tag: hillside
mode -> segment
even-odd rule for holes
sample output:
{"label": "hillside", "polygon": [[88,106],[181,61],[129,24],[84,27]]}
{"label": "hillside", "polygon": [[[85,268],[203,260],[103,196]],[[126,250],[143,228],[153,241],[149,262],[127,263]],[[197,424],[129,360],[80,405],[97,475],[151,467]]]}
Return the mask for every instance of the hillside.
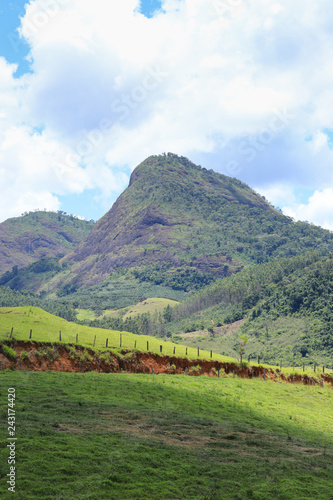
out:
{"label": "hillside", "polygon": [[235,357],[239,348],[239,335],[246,335],[248,339],[245,349],[245,356],[255,358],[259,355],[262,361],[277,364],[281,361],[285,364],[324,364],[331,367],[333,358],[333,257],[321,258],[316,251],[305,255],[286,259],[277,259],[269,263],[251,267],[232,277],[220,280],[205,288],[172,309],[168,324],[150,326],[151,329],[170,332],[183,343],[190,346],[199,345],[205,349],[212,349]]}
{"label": "hillside", "polygon": [[67,215],[59,211],[58,213],[42,211],[37,211],[28,213],[23,216],[9,219],[0,224],[0,274],[12,270],[13,266],[24,267],[37,261],[42,258],[54,257],[59,254],[65,255],[81,242],[90,232],[94,224],[92,221],[81,220],[73,216]]}
{"label": "hillside", "polygon": [[244,183],[193,164],[188,159],[169,153],[148,158],[133,171],[129,185],[112,207],[95,225],[86,238],[60,261],[44,259],[0,279],[0,284],[19,290],[26,290],[44,294],[51,299],[59,298],[68,304],[89,309],[112,309],[130,306],[146,298],[165,298],[178,301],[212,283],[217,279],[231,276],[246,268],[278,258],[299,255],[315,248],[323,257],[333,250],[333,236],[331,232],[307,223],[296,222],[282,214]]}
{"label": "hillside", "polygon": [[305,223],[297,223],[282,214],[246,185],[238,180],[195,165],[185,158],[170,153],[166,155],[149,157],[133,171],[129,185],[107,214],[99,220],[87,238],[64,260],[72,265],[70,274],[61,278],[60,284],[71,283],[80,287],[98,283],[108,278],[117,270],[131,270],[133,276],[141,282],[148,282],[158,285],[165,285],[173,289],[188,291],[199,289],[218,278],[231,275],[252,263],[266,262],[276,257],[289,256],[303,253],[312,248],[317,248],[326,253],[333,248],[332,233]]}

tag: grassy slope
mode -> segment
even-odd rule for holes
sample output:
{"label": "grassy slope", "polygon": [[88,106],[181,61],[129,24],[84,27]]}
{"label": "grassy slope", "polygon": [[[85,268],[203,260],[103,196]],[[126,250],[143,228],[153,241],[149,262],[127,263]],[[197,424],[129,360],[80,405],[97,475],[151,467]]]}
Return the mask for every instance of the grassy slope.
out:
{"label": "grassy slope", "polygon": [[124,319],[138,315],[146,313],[152,314],[156,313],[163,313],[165,307],[169,305],[172,307],[176,305],[178,302],[173,300],[161,298],[148,298],[145,300],[143,300],[136,304],[129,307],[116,310],[107,310],[102,313],[105,315],[111,317],[120,317]]}
{"label": "grassy slope", "polygon": [[[333,394],[332,389],[227,378],[217,379],[157,375],[39,373],[27,372],[0,372],[0,436],[7,437],[7,391],[10,386],[16,388],[17,444],[17,492],[26,500],[58,498],[132,500],[268,500],[328,500],[332,498],[333,478],[333,439],[332,426]],[[2,499],[12,498],[12,494],[6,491],[6,482],[8,450],[3,446],[0,450],[0,495]]]}
{"label": "grassy slope", "polygon": [[43,257],[52,257],[60,253],[67,254],[89,234],[94,224],[93,222],[83,221],[71,216],[67,216],[52,212],[37,211],[15,218],[11,218],[0,224],[0,274],[11,270],[14,265],[21,267],[26,266],[38,260]]}
{"label": "grassy slope", "polygon": [[[77,333],[79,336],[79,344],[91,348],[93,347],[94,338],[96,334],[96,342],[95,346],[96,350],[105,348],[107,338],[109,348],[120,348],[120,332],[115,331],[84,326],[69,322],[48,313],[39,308],[33,307],[17,307],[15,308],[0,308],[0,340],[4,339],[8,339],[12,326],[14,329],[14,336],[16,340],[28,340],[30,331],[32,329],[32,340],[43,342],[59,342],[59,331],[61,331],[61,340],[65,343],[75,343]],[[143,351],[147,351],[147,340],[149,343],[149,352],[160,353],[160,345],[163,345],[163,354],[168,355],[172,355],[175,347],[177,356],[185,357],[186,350],[185,346],[163,341],[163,340],[153,337],[122,332],[122,348],[133,349],[136,341],[136,348]],[[213,353],[213,359],[223,361],[231,361],[232,358]],[[188,349],[188,358],[193,359],[198,358],[196,349]],[[201,350],[199,359],[210,359],[210,353]]]}

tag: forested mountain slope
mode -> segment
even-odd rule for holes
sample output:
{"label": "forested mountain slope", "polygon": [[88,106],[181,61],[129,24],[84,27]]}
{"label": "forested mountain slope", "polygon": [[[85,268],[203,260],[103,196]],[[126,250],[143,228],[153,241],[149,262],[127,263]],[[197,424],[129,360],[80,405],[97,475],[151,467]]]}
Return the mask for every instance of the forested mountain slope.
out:
{"label": "forested mountain slope", "polygon": [[107,278],[118,269],[131,269],[136,279],[187,291],[199,289],[219,277],[230,276],[249,264],[266,262],[276,257],[291,256],[306,252],[312,248],[319,248],[324,254],[333,248],[332,234],[324,229],[304,223],[297,223],[282,214],[241,181],[195,165],[185,158],[169,153],[168,155],[154,156],[147,159],[133,171],[129,186],[118,199],[109,212],[99,220],[86,240],[64,259],[72,264],[70,276],[66,280],[79,286],[95,284]]}
{"label": "forested mountain slope", "polygon": [[81,242],[90,232],[94,224],[93,221],[89,221],[81,220],[76,217],[59,212],[36,211],[31,212],[19,217],[9,219],[0,224],[0,274],[12,270],[13,266],[24,267],[42,258],[54,257],[58,254],[65,255]]}

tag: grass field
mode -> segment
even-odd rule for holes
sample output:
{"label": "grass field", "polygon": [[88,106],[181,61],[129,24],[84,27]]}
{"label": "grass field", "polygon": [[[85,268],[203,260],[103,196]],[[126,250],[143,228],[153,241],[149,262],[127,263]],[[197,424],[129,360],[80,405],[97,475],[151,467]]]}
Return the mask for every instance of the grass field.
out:
{"label": "grass field", "polygon": [[[32,372],[0,372],[0,433],[3,443],[7,437],[7,388],[16,388],[16,484],[17,498],[28,500],[47,499],[134,500],[314,500],[329,500],[333,498],[333,431],[332,427],[333,393],[331,389],[287,384],[276,384],[259,380],[193,378],[183,376],[119,374]],[[6,476],[8,472],[8,448],[2,446],[0,452],[0,499],[11,499],[14,495],[7,491]]]}
{"label": "grass field", "polygon": [[96,337],[95,349],[105,349],[108,338],[108,348],[119,348],[121,338],[121,347],[129,349],[135,348],[143,351],[147,351],[147,342],[149,343],[148,347],[149,352],[159,353],[162,345],[162,353],[166,355],[173,355],[174,349],[177,356],[186,357],[190,359],[210,359],[222,361],[233,361],[235,359],[213,353],[212,359],[209,351],[200,350],[199,356],[196,348],[186,348],[185,346],[161,340],[161,339],[149,336],[137,335],[131,333],[88,327],[69,322],[63,319],[46,312],[38,307],[29,307],[0,308],[0,340],[8,339],[12,328],[13,328],[13,335],[16,340],[29,340],[30,330],[32,329],[32,340],[43,342],[59,342],[59,331],[61,331],[61,341],[64,343],[76,343],[76,335],[78,335],[79,344],[85,347],[92,348]]}
{"label": "grass field", "polygon": [[124,319],[124,320],[128,317],[132,317],[146,313],[154,314],[155,312],[159,313],[163,313],[165,307],[169,305],[172,307],[178,304],[178,301],[162,298],[147,298],[132,306],[115,310],[105,310],[102,314],[108,317],[120,317]]}

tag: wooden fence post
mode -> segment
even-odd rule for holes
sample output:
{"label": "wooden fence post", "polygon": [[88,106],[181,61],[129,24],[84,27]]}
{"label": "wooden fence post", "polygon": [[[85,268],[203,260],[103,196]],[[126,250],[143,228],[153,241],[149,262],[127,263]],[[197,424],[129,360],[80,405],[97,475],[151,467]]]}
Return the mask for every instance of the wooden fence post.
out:
{"label": "wooden fence post", "polygon": [[260,356],[258,354],[258,364],[260,364]]}
{"label": "wooden fence post", "polygon": [[149,352],[149,341],[147,341],[147,352]]}
{"label": "wooden fence post", "polygon": [[200,354],[200,350],[198,346],[197,351],[197,352],[198,358]]}
{"label": "wooden fence post", "polygon": [[94,338],[93,346],[95,346],[96,340],[96,334]]}
{"label": "wooden fence post", "polygon": [[120,349],[122,346],[122,335],[120,332]]}
{"label": "wooden fence post", "polygon": [[32,337],[32,329],[30,329],[30,332],[29,339],[33,338]]}
{"label": "wooden fence post", "polygon": [[186,346],[186,357],[188,354],[188,348]]}
{"label": "wooden fence post", "polygon": [[135,341],[134,347],[136,350],[137,345],[137,341]]}
{"label": "wooden fence post", "polygon": [[160,353],[162,353],[162,345],[160,345]]}
{"label": "wooden fence post", "polygon": [[173,352],[174,356],[176,352],[176,347],[174,347]]}
{"label": "wooden fence post", "polygon": [[78,334],[76,334],[76,343],[78,343]]}
{"label": "wooden fence post", "polygon": [[59,331],[59,340],[61,343],[61,331]]}
{"label": "wooden fence post", "polygon": [[13,328],[12,326],[10,334],[10,338],[12,338],[13,332]]}
{"label": "wooden fence post", "polygon": [[210,352],[210,358],[212,358],[212,349]]}
{"label": "wooden fence post", "polygon": [[323,366],[323,373],[325,373],[325,366]]}
{"label": "wooden fence post", "polygon": [[314,372],[316,372],[316,364],[314,364]]}
{"label": "wooden fence post", "polygon": [[218,378],[220,378],[220,368],[217,369],[218,373]]}
{"label": "wooden fence post", "polygon": [[108,337],[106,340],[106,348],[108,348]]}
{"label": "wooden fence post", "polygon": [[266,380],[266,372],[264,367],[264,380]]}

